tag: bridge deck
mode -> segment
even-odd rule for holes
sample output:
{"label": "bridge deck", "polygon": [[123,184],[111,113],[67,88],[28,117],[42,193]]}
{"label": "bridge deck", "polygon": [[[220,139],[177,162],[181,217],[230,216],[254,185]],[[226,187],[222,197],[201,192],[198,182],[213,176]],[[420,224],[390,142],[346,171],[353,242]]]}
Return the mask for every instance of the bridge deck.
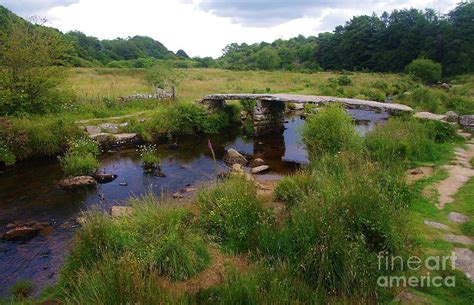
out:
{"label": "bridge deck", "polygon": [[292,103],[308,103],[320,105],[337,102],[350,109],[357,109],[372,110],[376,109],[393,113],[396,112],[413,112],[412,108],[405,105],[392,103],[386,103],[357,99],[321,96],[286,94],[211,94],[213,95],[208,95],[203,98],[203,102],[207,101],[226,100],[251,100],[272,101],[276,101]]}

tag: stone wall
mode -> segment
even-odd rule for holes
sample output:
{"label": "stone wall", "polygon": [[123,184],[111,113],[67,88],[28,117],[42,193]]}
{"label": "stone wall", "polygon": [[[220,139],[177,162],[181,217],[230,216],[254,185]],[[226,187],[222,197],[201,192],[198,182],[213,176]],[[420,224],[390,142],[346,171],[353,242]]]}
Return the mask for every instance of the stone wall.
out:
{"label": "stone wall", "polygon": [[255,107],[253,111],[254,135],[258,136],[270,134],[279,134],[283,133],[284,129],[284,116],[285,106],[284,102],[266,101],[257,101],[257,105]]}

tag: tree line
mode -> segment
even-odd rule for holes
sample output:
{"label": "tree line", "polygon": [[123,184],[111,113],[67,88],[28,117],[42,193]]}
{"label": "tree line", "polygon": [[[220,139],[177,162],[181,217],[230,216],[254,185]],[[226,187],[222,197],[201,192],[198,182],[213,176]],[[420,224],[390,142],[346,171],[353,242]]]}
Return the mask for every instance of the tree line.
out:
{"label": "tree line", "polygon": [[[364,15],[354,17],[343,25],[336,27],[334,31],[308,37],[300,36],[286,40],[279,39],[271,43],[241,44],[233,43],[226,46],[221,57],[216,60],[210,57],[201,58],[197,57],[190,59],[184,50],[174,53],[166,48],[163,44],[149,37],[141,36],[130,37],[125,39],[101,40],[78,31],[69,32],[61,35],[73,47],[67,63],[76,66],[97,66],[145,68],[153,65],[156,59],[175,61],[176,67],[220,67],[228,69],[243,70],[255,69],[264,70],[314,71],[321,70],[340,70],[390,72],[401,72],[413,59],[426,58],[441,64],[444,74],[451,75],[474,72],[474,1],[460,2],[449,14],[441,15],[430,9],[422,10],[412,9],[395,10],[390,13],[384,12],[380,17],[374,14],[370,16]],[[0,28],[3,32],[11,23],[28,23],[0,5]],[[60,33],[57,29],[48,28],[52,31]]]}

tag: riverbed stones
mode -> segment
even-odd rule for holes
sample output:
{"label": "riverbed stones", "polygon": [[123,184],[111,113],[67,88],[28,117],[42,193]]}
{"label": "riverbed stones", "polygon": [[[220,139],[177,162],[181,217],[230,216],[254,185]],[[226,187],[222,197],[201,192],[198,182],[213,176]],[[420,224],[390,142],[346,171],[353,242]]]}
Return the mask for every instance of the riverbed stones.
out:
{"label": "riverbed stones", "polygon": [[229,164],[235,164],[246,165],[248,162],[246,158],[236,150],[232,148],[231,148],[229,149],[228,149],[224,156],[224,161]]}
{"label": "riverbed stones", "polygon": [[270,167],[267,165],[260,165],[262,166],[258,166],[251,169],[251,173],[254,174],[260,174],[268,170],[269,170]]}
{"label": "riverbed stones", "polygon": [[449,111],[444,114],[447,116],[447,121],[450,122],[458,122],[459,120],[459,116],[456,112],[452,111]]}
{"label": "riverbed stones", "polygon": [[93,177],[98,183],[103,184],[109,183],[115,180],[118,176],[115,174],[95,173]]}
{"label": "riverbed stones", "polygon": [[425,220],[424,223],[424,224],[432,227],[438,229],[449,229],[449,226],[448,226],[444,224],[432,221]]}
{"label": "riverbed stones", "polygon": [[244,172],[243,168],[242,170],[242,165],[237,163],[232,165],[232,169],[231,169],[233,173],[243,174]]}
{"label": "riverbed stones", "polygon": [[448,220],[455,223],[463,223],[469,221],[469,217],[465,215],[455,212],[450,212],[448,215]]}
{"label": "riverbed stones", "polygon": [[474,131],[474,115],[462,115],[464,116],[460,116],[459,121],[460,124],[463,128],[468,129],[472,131]]}
{"label": "riverbed stones", "polygon": [[455,264],[456,268],[460,270],[464,273],[465,273],[466,277],[473,282],[474,282],[474,253],[472,250],[465,248],[455,248],[454,251],[456,256],[456,260]]}
{"label": "riverbed stones", "polygon": [[257,159],[252,160],[250,164],[251,167],[256,167],[260,166],[265,165],[265,161],[264,160],[260,158],[255,158]]}
{"label": "riverbed stones", "polygon": [[9,230],[2,235],[2,240],[7,241],[27,241],[38,235],[41,229],[41,228],[37,227],[25,226],[20,226]]}
{"label": "riverbed stones", "polygon": [[68,188],[87,187],[96,186],[97,184],[96,180],[93,177],[89,176],[79,176],[75,177],[72,177],[66,178],[62,180],[57,185],[61,188]]}
{"label": "riverbed stones", "polygon": [[110,215],[113,217],[118,217],[127,216],[133,213],[133,209],[132,207],[116,206],[112,206],[110,210]]}
{"label": "riverbed stones", "polygon": [[466,245],[470,245],[474,244],[474,240],[466,236],[461,235],[445,234],[444,237],[445,240],[452,243],[457,243]]}

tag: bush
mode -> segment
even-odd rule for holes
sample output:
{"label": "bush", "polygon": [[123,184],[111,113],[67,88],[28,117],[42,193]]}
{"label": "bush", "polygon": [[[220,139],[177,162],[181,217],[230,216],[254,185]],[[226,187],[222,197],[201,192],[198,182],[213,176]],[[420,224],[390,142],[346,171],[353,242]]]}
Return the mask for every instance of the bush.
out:
{"label": "bush", "polygon": [[217,185],[208,192],[202,189],[198,192],[198,204],[200,211],[200,220],[204,230],[230,250],[241,251],[248,249],[254,244],[256,236],[263,225],[265,225],[270,219],[268,214],[264,209],[261,202],[256,195],[256,189],[254,183],[247,181],[244,178],[236,177]]}
{"label": "bush", "polygon": [[377,277],[387,270],[377,270],[378,261],[377,254],[381,251],[386,251],[392,255],[404,255],[405,238],[406,234],[404,209],[411,200],[411,194],[405,182],[403,171],[385,169],[353,153],[345,152],[334,156],[327,155],[312,165],[312,170],[306,174],[311,176],[311,184],[305,197],[300,203],[291,208],[287,226],[282,228],[278,228],[260,235],[259,249],[266,257],[278,261],[288,259],[295,273],[306,279],[308,284],[323,295],[354,296],[359,295],[363,298],[376,299],[377,289]]}
{"label": "bush", "polygon": [[60,156],[58,157],[60,164],[65,176],[80,176],[91,175],[97,170],[99,166],[99,162],[96,158],[100,153],[98,143],[88,138],[79,138],[68,141],[68,150],[64,156]]}
{"label": "bush", "polygon": [[75,176],[89,176],[95,173],[99,167],[99,163],[95,156],[89,153],[85,154],[67,153],[63,156],[58,157],[58,159],[64,174],[66,177]]}
{"label": "bush", "polygon": [[70,48],[58,31],[54,31],[47,27],[39,26],[34,26],[28,23],[17,22],[8,24],[6,30],[1,33],[0,57],[2,62],[2,69],[0,69],[0,114],[9,115],[33,115],[59,111],[63,93],[58,88],[66,79],[65,69],[61,66]]}
{"label": "bush", "polygon": [[346,75],[342,75],[337,78],[337,83],[342,86],[347,86],[352,84],[352,81],[350,77]]}
{"label": "bush", "polygon": [[326,108],[313,115],[309,116],[302,128],[302,140],[307,149],[310,159],[314,159],[324,154],[335,154],[344,150],[356,150],[360,149],[361,140],[356,130],[351,118],[343,108],[339,105],[328,105]]}
{"label": "bush", "polygon": [[167,277],[172,280],[184,280],[189,278],[201,271],[208,265],[210,259],[207,249],[202,239],[195,229],[193,223],[193,216],[190,210],[179,208],[173,208],[157,201],[153,195],[149,195],[141,199],[133,199],[131,203],[134,211],[131,215],[112,219],[96,212],[88,216],[82,229],[78,234],[73,248],[63,271],[64,276],[68,277],[73,276],[79,269],[92,270],[108,258],[117,260],[127,258],[138,264],[136,268],[142,272],[156,271],[159,275]]}
{"label": "bush", "polygon": [[411,118],[391,118],[386,124],[377,126],[365,136],[365,142],[370,156],[375,160],[381,161],[387,164],[400,164],[400,162],[432,162],[439,161],[443,147],[436,144],[435,140],[439,142],[448,141],[453,133],[452,127],[440,125],[445,123],[438,123],[424,122]]}
{"label": "bush", "polygon": [[420,58],[414,60],[409,64],[405,68],[405,72],[413,75],[422,80],[423,82],[428,84],[437,82],[441,79],[442,69],[441,64],[435,62],[429,59],[424,58]]}

